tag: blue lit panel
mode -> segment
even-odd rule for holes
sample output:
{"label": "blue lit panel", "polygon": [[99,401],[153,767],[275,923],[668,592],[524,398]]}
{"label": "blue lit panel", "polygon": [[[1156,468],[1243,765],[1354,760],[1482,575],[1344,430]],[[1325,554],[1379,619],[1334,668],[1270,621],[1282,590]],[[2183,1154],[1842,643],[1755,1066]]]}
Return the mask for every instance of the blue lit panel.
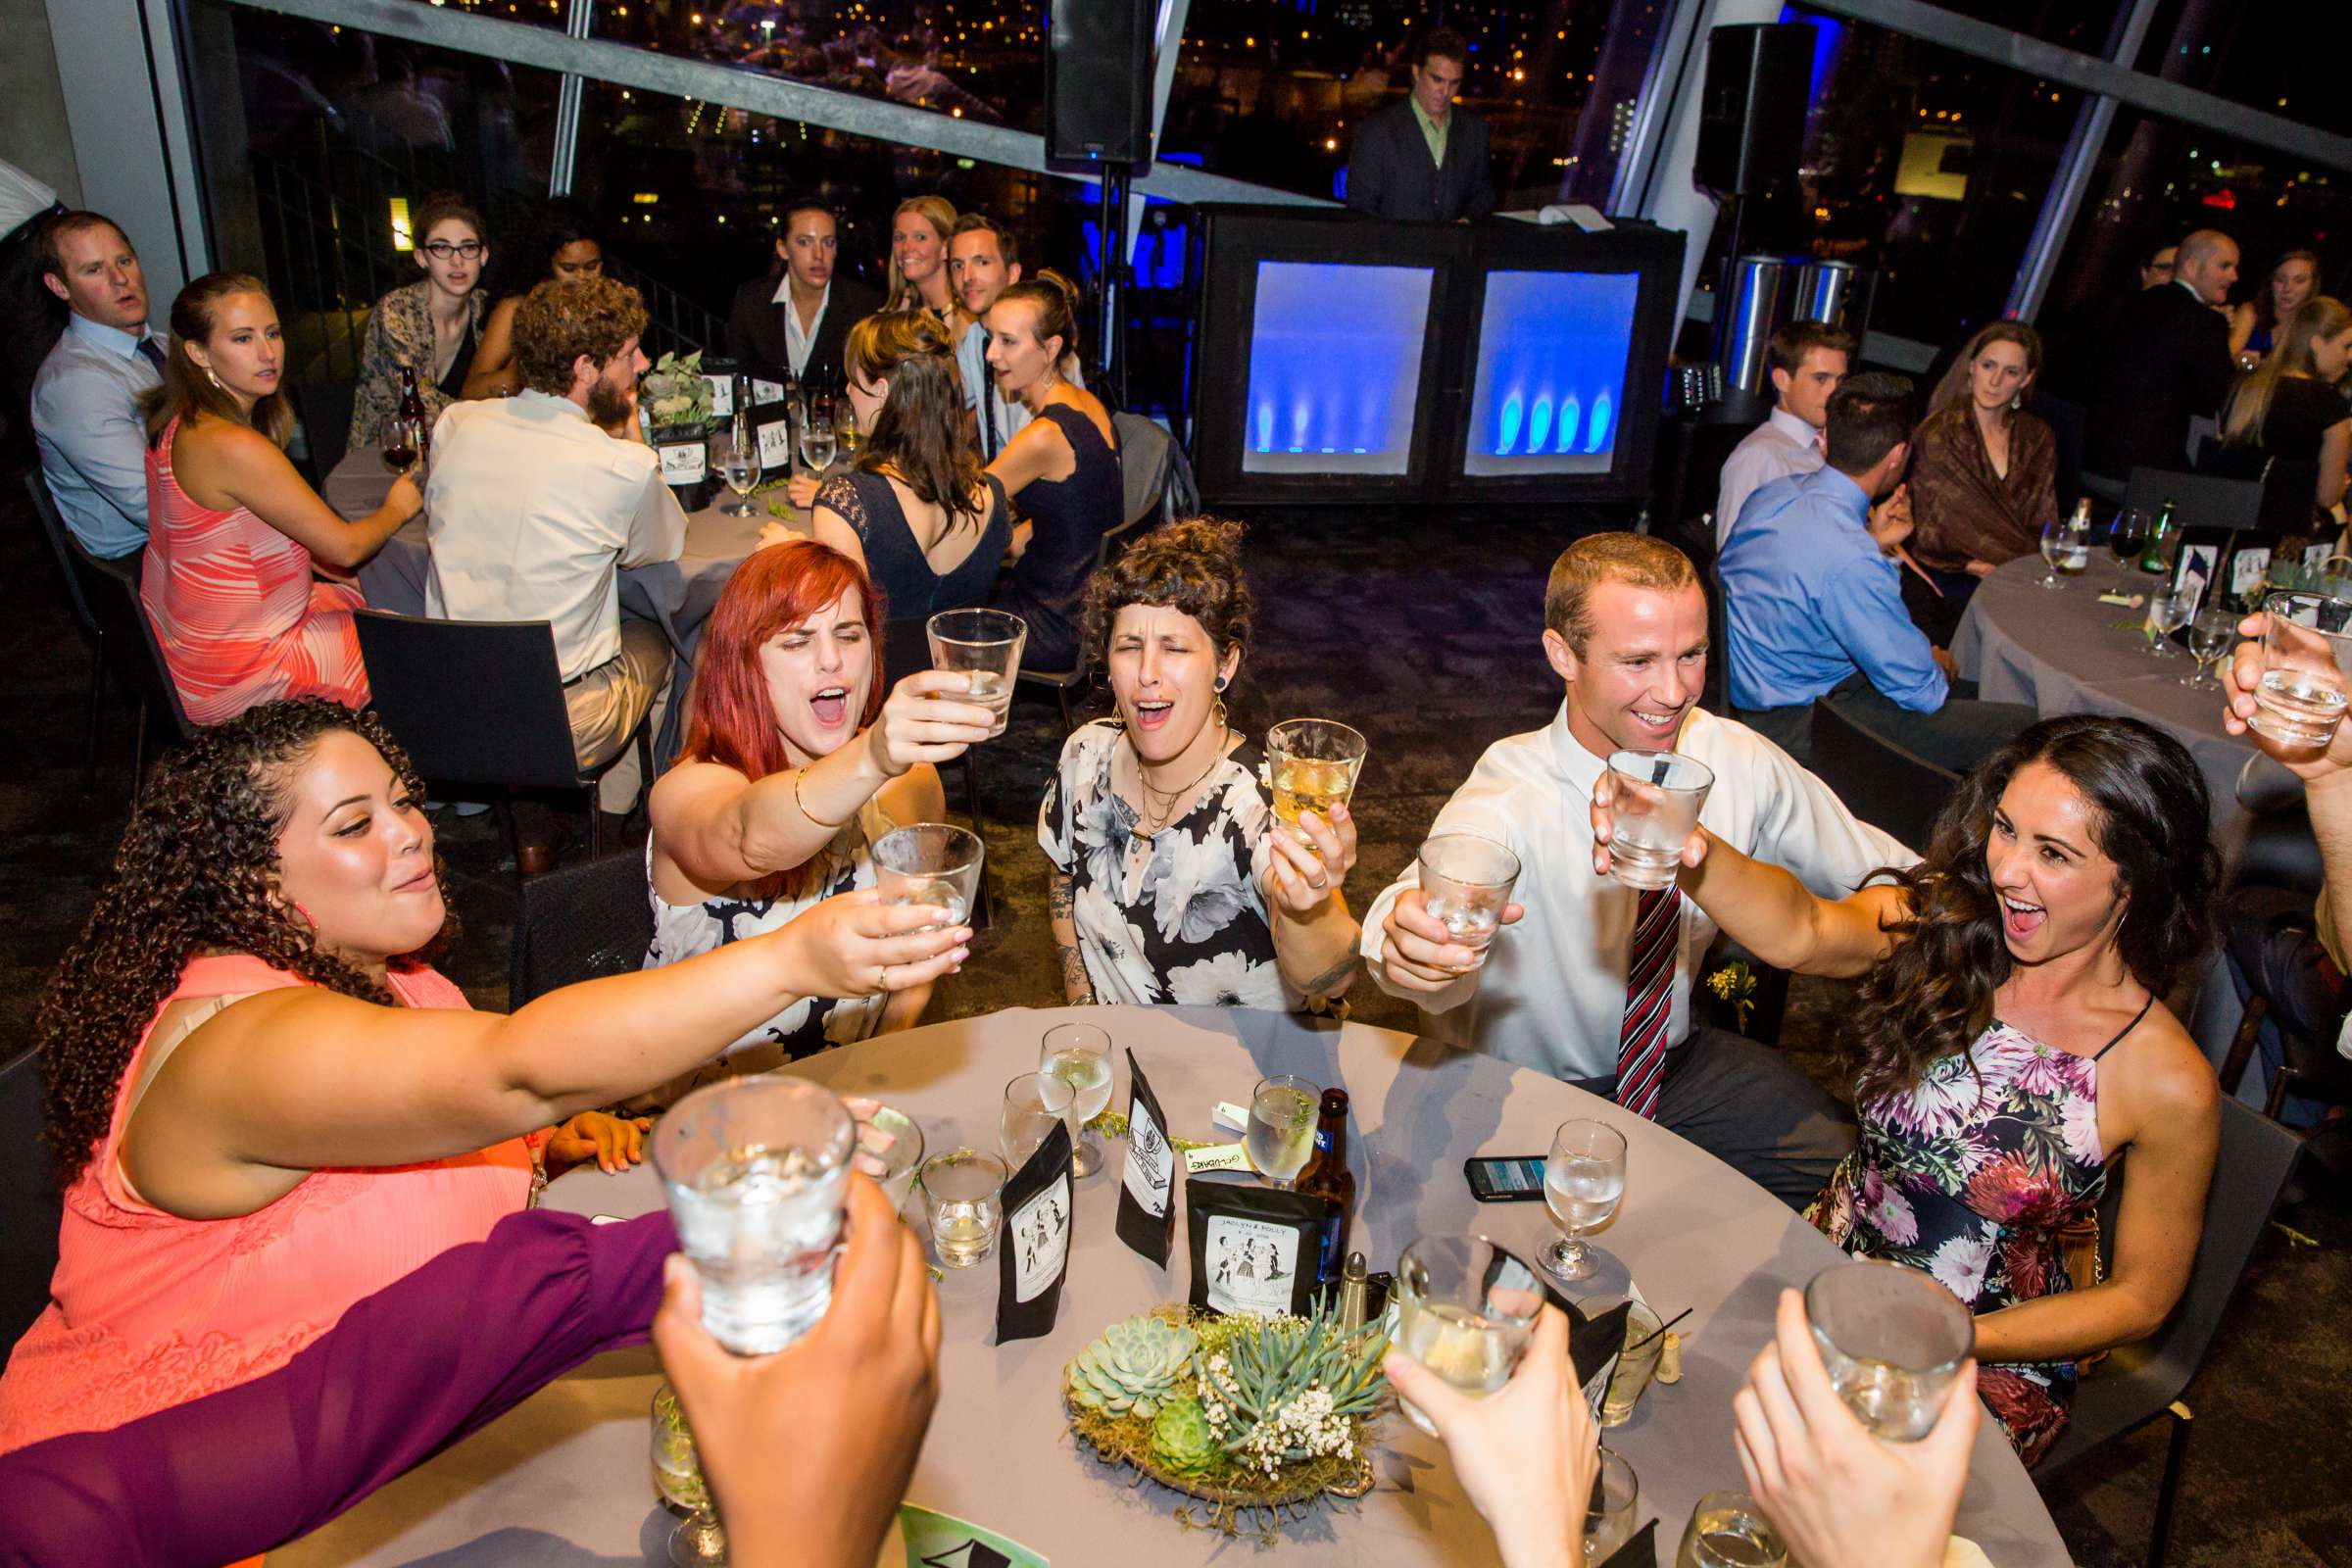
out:
{"label": "blue lit panel", "polygon": [[1469,476],[1606,472],[1612,466],[1641,276],[1630,272],[1495,271],[1488,274],[1464,471]]}
{"label": "blue lit panel", "polygon": [[1250,473],[1405,474],[1408,470],[1434,269],[1260,261],[1246,398],[1242,470]]}

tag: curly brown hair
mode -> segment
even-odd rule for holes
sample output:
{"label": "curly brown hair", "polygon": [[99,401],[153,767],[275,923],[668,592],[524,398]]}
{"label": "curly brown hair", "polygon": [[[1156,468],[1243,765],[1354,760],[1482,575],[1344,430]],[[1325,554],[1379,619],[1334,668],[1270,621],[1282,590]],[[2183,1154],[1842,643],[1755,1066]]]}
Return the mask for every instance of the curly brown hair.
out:
{"label": "curly brown hair", "polygon": [[512,328],[517,368],[525,387],[551,396],[563,396],[571,389],[575,360],[584,355],[601,368],[613,359],[631,339],[642,337],[649,320],[639,291],[610,276],[561,280],[548,279],[533,287],[518,306]]}
{"label": "curly brown hair", "polygon": [[1118,610],[1131,605],[1168,606],[1194,617],[1205,631],[1220,662],[1231,647],[1247,647],[1255,604],[1241,564],[1242,523],[1209,516],[1199,516],[1171,523],[1144,537],[1111,564],[1093,573],[1086,584],[1082,628],[1089,662],[1102,660]]}
{"label": "curly brown hair", "polygon": [[[291,777],[324,735],[341,729],[373,745],[408,790],[421,801],[423,782],[378,718],[318,698],[264,703],[227,723],[206,729],[156,766],[115,855],[111,876],[80,933],[55,969],[39,1010],[35,1038],[42,1056],[48,1133],[61,1188],[73,1185],[109,1130],[118,1089],[135,1048],[193,956],[220,950],[250,955],[328,990],[388,1005],[398,1004],[390,991],[360,968],[318,948],[312,929],[278,902],[278,838],[292,810]],[[455,936],[454,914],[423,948],[391,961],[403,971],[427,965]]]}
{"label": "curly brown hair", "polygon": [[2180,741],[2140,720],[2079,714],[2048,718],[2027,729],[1972,770],[1937,819],[1924,859],[1906,871],[1885,873],[1908,891],[1910,915],[1886,926],[1895,945],[1861,985],[1851,1028],[1841,1038],[1842,1064],[1861,1103],[1914,1089],[1934,1061],[1962,1054],[1990,1020],[1994,995],[2014,968],[1985,854],[1996,810],[2009,782],[2029,763],[2045,763],[2067,778],[2092,808],[2096,845],[2116,867],[2115,895],[2125,906],[2113,942],[2131,977],[2160,998],[2208,950],[2214,931],[2212,901],[2221,863],[2211,838],[2209,793],[2201,770]]}

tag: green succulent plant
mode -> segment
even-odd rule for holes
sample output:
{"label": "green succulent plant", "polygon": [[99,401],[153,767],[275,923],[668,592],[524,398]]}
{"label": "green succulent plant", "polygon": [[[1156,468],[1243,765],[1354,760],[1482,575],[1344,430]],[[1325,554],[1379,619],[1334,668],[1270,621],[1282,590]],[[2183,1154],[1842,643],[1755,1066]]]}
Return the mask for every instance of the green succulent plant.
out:
{"label": "green succulent plant", "polygon": [[1153,1456],[1179,1474],[1192,1476],[1207,1469],[1222,1456],[1222,1448],[1199,1399],[1185,1395],[1161,1405],[1151,1426],[1151,1448]]}
{"label": "green succulent plant", "polygon": [[1165,1405],[1190,1367],[1198,1340],[1193,1330],[1156,1317],[1141,1316],[1112,1325],[1072,1361],[1069,1376],[1072,1397],[1080,1404],[1115,1414],[1129,1412],[1150,1420]]}
{"label": "green succulent plant", "polygon": [[[1378,1408],[1388,1386],[1379,1364],[1389,1342],[1379,1331],[1352,1336],[1342,1332],[1335,1314],[1320,1310],[1306,1319],[1243,1319],[1224,1343],[1221,1390],[1234,1407],[1226,1446],[1233,1451],[1245,1446],[1257,1424],[1273,1422],[1294,1397],[1319,1386],[1331,1398],[1334,1417],[1368,1416]],[[1303,1458],[1302,1451],[1285,1455]]]}

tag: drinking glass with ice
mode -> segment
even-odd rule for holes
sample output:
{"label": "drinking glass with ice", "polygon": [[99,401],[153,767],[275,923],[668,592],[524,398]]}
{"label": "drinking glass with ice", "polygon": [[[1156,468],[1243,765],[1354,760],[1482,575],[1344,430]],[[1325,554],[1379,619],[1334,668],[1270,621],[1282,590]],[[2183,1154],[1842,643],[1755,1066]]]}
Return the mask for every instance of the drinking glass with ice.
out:
{"label": "drinking glass with ice", "polygon": [[654,1134],[652,1159],[664,1188],[681,1250],[702,1280],[703,1325],[724,1348],[738,1354],[765,1354],[784,1348],[815,1325],[830,1302],[833,1251],[842,1227],[845,1188],[856,1141],[852,1114],[837,1097],[811,1083],[778,1074],[737,1077],[691,1092],[661,1119]]}
{"label": "drinking glass with ice", "polygon": [[2258,710],[2247,723],[2253,739],[2265,751],[2284,762],[2311,761],[2328,747],[2347,708],[2347,674],[2352,671],[2352,605],[2316,592],[2279,592],[2266,599],[2262,672],[2254,695]]}
{"label": "drinking glass with ice", "polygon": [[1450,941],[1482,955],[1493,941],[1521,866],[1515,853],[1493,840],[1467,833],[1437,834],[1424,843],[1418,856],[1419,877],[1426,911],[1446,927]]}
{"label": "drinking glass with ice", "polygon": [[1847,1406],[1877,1437],[1901,1444],[1920,1440],[1935,1426],[1947,1391],[1974,1348],[1974,1319],[1967,1306],[1928,1273],[1882,1260],[1858,1260],[1827,1269],[1814,1277],[1805,1290],[1806,1315],[1832,1383]]}
{"label": "drinking glass with ice", "polygon": [[1664,889],[1675,882],[1682,853],[1697,826],[1698,815],[1713,782],[1713,772],[1703,763],[1678,753],[1619,751],[1610,757],[1608,766],[1613,778],[1613,835],[1609,846],[1612,873],[1621,884],[1642,890]]}
{"label": "drinking glass with ice", "polygon": [[[1521,1258],[1483,1236],[1425,1238],[1405,1249],[1395,1275],[1399,1309],[1396,1348],[1465,1395],[1480,1398],[1501,1388],[1510,1377],[1544,1301],[1544,1292],[1534,1270]],[[1400,1406],[1417,1427],[1434,1437],[1437,1432],[1424,1413],[1401,1397]]]}
{"label": "drinking glass with ice", "polygon": [[881,900],[885,905],[937,906],[948,910],[948,925],[964,924],[974,906],[984,858],[983,842],[972,832],[950,824],[920,823],[896,829],[874,844],[872,854]]}
{"label": "drinking glass with ice", "polygon": [[[1026,622],[1015,614],[988,609],[966,609],[941,612],[929,617],[925,628],[935,669],[966,673],[970,687],[962,700],[991,710],[996,716],[995,734],[1003,732],[1026,635]],[[956,692],[937,694],[954,699]]]}

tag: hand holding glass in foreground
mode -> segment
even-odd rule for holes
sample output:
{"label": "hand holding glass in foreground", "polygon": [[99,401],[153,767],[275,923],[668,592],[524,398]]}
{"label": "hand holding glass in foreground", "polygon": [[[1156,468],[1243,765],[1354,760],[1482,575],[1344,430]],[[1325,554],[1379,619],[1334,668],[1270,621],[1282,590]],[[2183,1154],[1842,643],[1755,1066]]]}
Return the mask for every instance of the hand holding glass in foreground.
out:
{"label": "hand holding glass in foreground", "polygon": [[[1389,981],[1402,989],[1428,993],[1440,991],[1484,964],[1490,948],[1469,946],[1450,930],[1445,920],[1428,910],[1426,890],[1415,886],[1399,892],[1383,922],[1384,940],[1382,969]],[[1525,912],[1523,905],[1513,902],[1502,906],[1497,923],[1503,927],[1518,922]]]}

